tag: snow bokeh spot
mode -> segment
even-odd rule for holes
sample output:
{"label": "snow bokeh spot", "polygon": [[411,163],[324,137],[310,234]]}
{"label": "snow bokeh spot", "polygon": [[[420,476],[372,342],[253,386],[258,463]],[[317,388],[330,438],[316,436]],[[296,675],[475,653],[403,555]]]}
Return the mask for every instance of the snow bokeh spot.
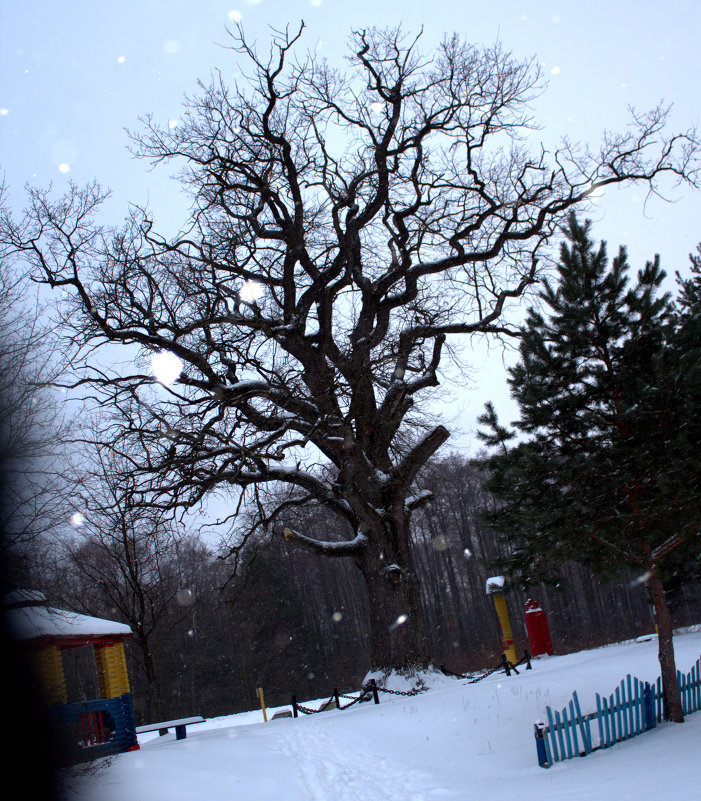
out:
{"label": "snow bokeh spot", "polygon": [[651,571],[647,571],[636,577],[630,582],[630,586],[633,587],[647,582],[651,575]]}
{"label": "snow bokeh spot", "polygon": [[406,623],[408,619],[408,615],[404,614],[400,614],[392,624],[389,628],[390,631],[394,631]]}
{"label": "snow bokeh spot", "polygon": [[183,368],[183,363],[176,355],[169,351],[161,351],[152,355],[151,360],[151,368],[156,380],[166,386],[172,385],[177,380],[181,373]]}
{"label": "snow bokeh spot", "polygon": [[259,282],[252,280],[247,280],[243,285],[239,291],[239,296],[241,300],[247,303],[254,303],[262,297],[264,290],[264,286]]}
{"label": "snow bokeh spot", "polygon": [[176,595],[177,603],[181,606],[190,606],[194,601],[194,595],[191,589],[187,588],[178,591]]}

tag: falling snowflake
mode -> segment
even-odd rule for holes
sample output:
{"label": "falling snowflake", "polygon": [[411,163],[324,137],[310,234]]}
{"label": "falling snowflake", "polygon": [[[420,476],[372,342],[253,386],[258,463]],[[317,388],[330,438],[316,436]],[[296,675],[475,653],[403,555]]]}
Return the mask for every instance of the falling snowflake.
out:
{"label": "falling snowflake", "polygon": [[393,631],[405,624],[408,619],[408,615],[404,614],[400,614],[389,628],[390,631]]}
{"label": "falling snowflake", "polygon": [[264,286],[259,282],[252,280],[248,280],[243,285],[239,291],[239,296],[241,300],[247,303],[254,303],[262,297],[264,290]]}
{"label": "falling snowflake", "polygon": [[176,597],[177,603],[181,606],[188,606],[192,604],[194,600],[194,595],[191,589],[185,588],[187,589],[182,589],[177,592]]}
{"label": "falling snowflake", "polygon": [[630,582],[630,586],[633,587],[647,582],[651,575],[651,571],[648,571],[643,573],[635,578]]}
{"label": "falling snowflake", "polygon": [[161,351],[152,355],[151,360],[151,368],[154,375],[159,382],[166,386],[173,384],[181,374],[183,367],[183,363],[176,355],[169,351]]}

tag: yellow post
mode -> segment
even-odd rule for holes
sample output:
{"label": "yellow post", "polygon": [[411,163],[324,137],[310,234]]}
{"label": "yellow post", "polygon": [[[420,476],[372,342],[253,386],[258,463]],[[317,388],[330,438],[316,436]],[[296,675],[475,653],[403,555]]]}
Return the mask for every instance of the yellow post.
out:
{"label": "yellow post", "polygon": [[263,691],[261,687],[257,688],[257,692],[259,699],[261,707],[263,713],[264,721],[267,722],[267,716],[264,698]]}
{"label": "yellow post", "polygon": [[503,652],[510,663],[515,664],[518,662],[504,594],[503,590],[504,586],[504,578],[500,576],[487,579],[487,594],[493,596],[495,607],[499,621]]}
{"label": "yellow post", "polygon": [[503,652],[510,663],[515,664],[518,662],[507,610],[505,598],[503,593],[495,593],[493,597],[496,610],[499,619]]}
{"label": "yellow post", "polygon": [[32,657],[35,671],[41,687],[42,693],[47,702],[67,704],[67,693],[61,653],[59,647],[54,645],[49,645],[33,652]]}
{"label": "yellow post", "polygon": [[98,646],[94,648],[101,698],[114,698],[130,692],[123,643],[119,642],[113,645]]}

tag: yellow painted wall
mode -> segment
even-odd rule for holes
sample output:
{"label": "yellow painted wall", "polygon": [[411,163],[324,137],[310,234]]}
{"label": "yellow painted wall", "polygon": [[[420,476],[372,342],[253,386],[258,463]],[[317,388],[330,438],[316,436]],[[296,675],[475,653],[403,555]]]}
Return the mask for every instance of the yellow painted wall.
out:
{"label": "yellow painted wall", "polygon": [[33,651],[31,657],[35,672],[39,680],[44,697],[50,703],[67,703],[67,692],[60,649],[54,645],[49,645]]}
{"label": "yellow painted wall", "polygon": [[95,646],[95,656],[100,690],[102,698],[111,698],[118,697],[130,691],[123,642],[108,646]]}

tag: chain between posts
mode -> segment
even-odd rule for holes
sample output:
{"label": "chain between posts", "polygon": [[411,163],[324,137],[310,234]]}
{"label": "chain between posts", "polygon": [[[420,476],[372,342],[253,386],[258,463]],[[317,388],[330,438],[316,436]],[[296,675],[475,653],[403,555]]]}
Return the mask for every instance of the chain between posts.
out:
{"label": "chain between posts", "polygon": [[334,700],[334,696],[332,696],[318,709],[313,709],[303,706],[296,702],[296,697],[293,696],[293,709],[301,711],[304,714],[314,714],[325,710],[326,707]]}
{"label": "chain between posts", "polygon": [[[333,695],[317,709],[313,709],[299,704],[296,700],[296,696],[292,696],[293,717],[297,717],[297,712],[300,711],[304,714],[313,714],[325,711],[329,708],[331,702],[335,702],[336,708],[343,710],[348,708],[357,703],[370,700],[375,697],[372,686],[364,686],[359,692],[357,697],[341,694],[335,691]],[[342,705],[339,698],[353,699],[348,704]]]}
{"label": "chain between posts", "polygon": [[[364,685],[355,697],[350,695],[340,694],[335,689],[333,695],[317,709],[313,709],[302,705],[297,702],[296,696],[292,695],[292,702],[293,716],[297,717],[299,712],[309,715],[327,710],[333,701],[339,710],[347,709],[357,703],[373,699],[375,704],[379,704],[378,692],[383,692],[403,696],[413,696],[425,690],[419,687],[409,691],[388,690],[389,689],[378,686],[373,678],[368,684]],[[350,699],[350,703],[343,705],[340,700],[341,698]]]}
{"label": "chain between posts", "polygon": [[397,695],[404,696],[413,696],[425,691],[426,688],[416,688],[412,690],[408,691],[391,690],[387,688],[381,687],[377,687],[378,691]]}
{"label": "chain between posts", "polygon": [[[296,700],[296,696],[292,697],[293,716],[297,717],[299,711],[306,715],[315,714],[327,710],[333,701],[339,710],[347,709],[357,703],[373,699],[377,705],[379,702],[378,693],[382,692],[405,697],[411,697],[424,692],[426,688],[417,688],[407,691],[393,690],[378,686],[373,678],[368,684],[363,686],[359,692],[358,696],[340,694],[335,689],[332,696],[316,710],[299,704]],[[463,679],[468,679],[469,684],[476,683],[501,670],[505,671],[508,676],[513,671],[518,674],[517,667],[525,663],[527,669],[531,669],[530,654],[526,649],[523,658],[514,664],[507,660],[505,654],[502,654],[502,663],[476,677],[468,674],[460,674],[450,671],[442,665],[440,669],[446,675],[450,675]],[[341,698],[350,699],[350,703],[343,705],[340,700]]]}
{"label": "chain between posts", "polygon": [[524,663],[527,670],[532,669],[531,662],[531,658],[527,649],[523,657],[515,664],[509,662],[504,653],[502,655],[502,662],[497,666],[475,677],[469,674],[461,674],[450,671],[441,664],[440,670],[446,675],[450,675],[463,679],[469,679],[468,684],[476,683],[499,671],[503,670],[509,677],[512,671],[518,675],[519,671],[516,669]]}

